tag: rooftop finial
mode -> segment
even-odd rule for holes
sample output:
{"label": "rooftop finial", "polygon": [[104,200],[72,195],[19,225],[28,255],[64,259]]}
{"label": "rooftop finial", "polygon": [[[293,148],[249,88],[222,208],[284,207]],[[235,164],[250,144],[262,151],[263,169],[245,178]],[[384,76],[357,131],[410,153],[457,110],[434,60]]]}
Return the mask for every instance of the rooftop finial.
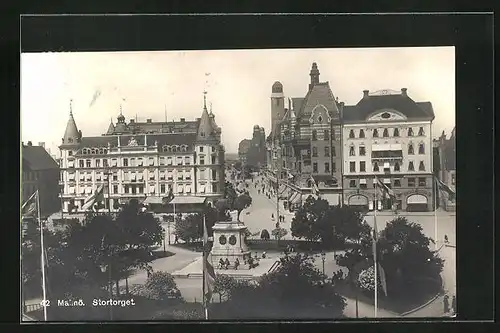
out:
{"label": "rooftop finial", "polygon": [[74,116],[73,115],[72,111],[73,99],[70,99],[70,106],[69,104],[70,108],[70,116]]}
{"label": "rooftop finial", "polygon": [[[122,103],[120,103],[119,107],[120,111],[120,115],[122,115]],[[122,97],[122,102],[125,101],[124,97],[123,99]]]}
{"label": "rooftop finial", "polygon": [[207,92],[205,89],[203,93],[204,95],[204,110],[207,110],[206,102],[206,98]]}
{"label": "rooftop finial", "polygon": [[212,109],[212,102],[209,103],[210,107],[210,114],[212,115],[213,114]]}

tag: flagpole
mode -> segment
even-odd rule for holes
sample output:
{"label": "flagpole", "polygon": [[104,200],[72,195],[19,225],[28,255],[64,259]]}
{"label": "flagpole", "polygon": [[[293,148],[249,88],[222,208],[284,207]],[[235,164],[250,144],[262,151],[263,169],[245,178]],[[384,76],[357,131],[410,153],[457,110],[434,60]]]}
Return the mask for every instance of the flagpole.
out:
{"label": "flagpole", "polygon": [[43,227],[41,217],[40,201],[39,194],[39,190],[37,190],[37,203],[38,219],[40,228],[41,246],[41,264],[42,280],[43,306],[44,317],[44,321],[47,321],[47,309],[46,290],[45,267],[45,261],[44,244]]}
{"label": "flagpole", "polygon": [[434,200],[435,204],[434,211],[434,231],[435,240],[434,242],[436,252],[438,248],[438,233],[437,214],[437,202],[438,204],[437,197],[437,185],[438,187],[437,180],[437,179],[434,175],[434,180],[433,184],[434,190]]}
{"label": "flagpole", "polygon": [[[170,224],[171,223],[167,222],[167,232],[168,240],[168,244],[171,245],[170,234]],[[175,227],[176,220],[176,216],[175,203],[172,203],[173,207],[173,219],[174,225]]]}
{"label": "flagpole", "polygon": [[[377,261],[376,244],[375,242],[374,247],[375,250],[373,254],[374,258],[374,312],[374,317],[377,318],[378,304],[378,276]],[[376,221],[377,215],[378,203],[377,199],[378,199],[377,195],[378,189],[379,186],[377,177],[376,176],[377,184],[375,191],[375,202],[374,223],[374,234],[378,228],[377,228],[376,224],[378,222]],[[374,235],[373,239],[374,243],[377,235]]]}
{"label": "flagpole", "polygon": [[[206,235],[204,235],[203,240],[203,246],[202,259],[203,265],[202,270],[203,268],[202,281],[202,303],[204,311],[205,316],[205,320],[208,320],[208,311],[206,299],[206,288],[205,284],[206,275],[205,277],[206,271],[206,261],[205,259],[206,253],[205,253],[207,249],[205,248],[207,247],[206,240]],[[205,213],[203,213],[203,228],[204,232],[206,228],[206,222]]]}

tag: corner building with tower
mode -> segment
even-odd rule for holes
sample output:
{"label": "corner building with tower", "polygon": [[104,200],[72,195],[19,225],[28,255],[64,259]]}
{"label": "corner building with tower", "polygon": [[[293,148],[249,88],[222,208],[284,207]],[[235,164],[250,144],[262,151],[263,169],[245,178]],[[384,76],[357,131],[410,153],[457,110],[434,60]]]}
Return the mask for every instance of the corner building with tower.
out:
{"label": "corner building with tower", "polygon": [[205,101],[201,116],[192,122],[182,118],[178,121],[153,122],[151,118],[144,122],[138,122],[132,119],[127,124],[121,110],[115,125],[111,122],[106,133],[100,136],[84,137],[77,127],[71,108],[69,118],[61,145],[61,201],[64,213],[83,212],[82,208],[85,199],[95,191],[99,186],[103,184],[105,200],[103,210],[117,211],[121,205],[134,198],[143,203],[152,203],[160,205],[171,189],[176,197],[185,197],[187,203],[191,197],[203,197],[210,201],[222,196],[224,188],[224,168],[225,152],[221,140],[221,129],[216,123],[213,111],[208,112]]}
{"label": "corner building with tower", "polygon": [[[294,190],[297,194],[287,195],[289,204],[300,204],[312,191],[312,178],[318,187],[322,196],[333,206],[341,203],[371,211],[376,207],[381,210],[396,208],[409,211],[429,211],[434,209],[434,200],[432,123],[435,117],[431,102],[415,102],[404,87],[400,91],[382,90],[372,93],[366,90],[357,105],[346,105],[335,97],[328,82],[320,82],[318,66],[314,62],[310,71],[310,83],[305,98],[290,98],[286,109],[283,85],[279,82],[273,83],[271,98],[271,120],[272,132],[267,139],[268,155],[268,173],[270,178]],[[375,183],[376,177],[394,191],[395,199],[379,198],[375,193]]]}

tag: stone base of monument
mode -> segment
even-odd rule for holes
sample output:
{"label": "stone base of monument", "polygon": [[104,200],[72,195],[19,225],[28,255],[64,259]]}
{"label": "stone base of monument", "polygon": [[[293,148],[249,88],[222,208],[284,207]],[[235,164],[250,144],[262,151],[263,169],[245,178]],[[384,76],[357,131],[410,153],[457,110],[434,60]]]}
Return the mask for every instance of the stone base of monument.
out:
{"label": "stone base of monument", "polygon": [[[232,268],[226,269],[219,269],[215,261],[212,263],[216,274],[225,274],[240,280],[257,280],[265,274],[272,272],[279,266],[279,258],[266,258],[264,259],[259,259],[259,265],[251,269],[246,268],[242,268],[243,264],[237,269]],[[172,273],[172,277],[178,278],[201,279],[203,275],[203,260],[200,256],[200,258],[191,263],[185,267]]]}

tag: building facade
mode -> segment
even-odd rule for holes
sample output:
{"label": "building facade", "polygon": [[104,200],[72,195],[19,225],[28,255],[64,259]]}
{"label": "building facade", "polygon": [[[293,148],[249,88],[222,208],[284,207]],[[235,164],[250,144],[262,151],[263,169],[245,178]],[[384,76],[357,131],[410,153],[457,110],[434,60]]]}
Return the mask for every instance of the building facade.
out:
{"label": "building facade", "polygon": [[266,158],[266,151],[265,132],[264,128],[257,125],[253,126],[253,132],[252,139],[245,139],[240,142],[239,147],[239,154],[240,160],[243,164],[252,166],[260,168],[265,166],[267,161]]}
{"label": "building facade", "polygon": [[[343,155],[342,173],[343,171],[344,203],[369,209],[391,209],[394,205],[399,209],[411,211],[426,211],[434,209],[432,122],[434,118],[434,112],[430,102],[415,102],[408,95],[407,91],[404,87],[400,92],[385,90],[373,93],[365,90],[362,98],[355,106],[344,106],[342,115]],[[395,202],[380,197],[375,189],[376,177],[395,192]]]}
{"label": "building facade", "polygon": [[[306,192],[310,191],[312,185],[311,176],[322,191],[331,195],[329,201],[336,204],[339,202],[342,189],[341,175],[342,147],[341,122],[340,115],[342,106],[335,97],[328,82],[321,82],[317,64],[313,62],[310,74],[310,81],[308,89],[304,97],[289,99],[287,109],[283,102],[283,85],[278,82],[273,83],[271,96],[272,106],[272,132],[268,140],[268,156],[270,171],[282,179],[293,179],[293,183]],[[278,121],[273,118],[278,115],[283,115]]]}
{"label": "building facade", "polygon": [[221,129],[216,125],[214,113],[207,111],[205,100],[201,118],[189,122],[183,118],[176,122],[153,122],[150,118],[145,122],[138,122],[131,119],[127,124],[121,110],[116,124],[110,123],[108,131],[100,136],[84,137],[78,129],[71,110],[61,146],[62,195],[64,212],[81,212],[84,200],[96,190],[101,184],[104,188],[105,209],[113,212],[119,209],[120,205],[132,199],[137,199],[141,202],[146,202],[150,197],[152,202],[161,203],[162,198],[166,197],[171,189],[176,197],[183,196],[206,197],[211,200],[222,196],[224,184],[224,169],[225,153],[221,141]]}
{"label": "building facade", "polygon": [[[434,164],[435,175],[444,183],[454,191],[456,192],[456,132],[454,127],[451,133],[450,137],[447,139],[445,132],[443,131],[440,137],[436,140],[434,140],[435,155]],[[456,200],[451,200],[446,193],[438,193],[439,197],[439,203],[445,210],[454,211],[456,208]]]}
{"label": "building facade", "polygon": [[55,160],[49,155],[44,146],[34,146],[29,142],[22,146],[22,183],[21,187],[22,195],[22,203],[26,202],[35,191],[39,190],[41,216],[46,217],[55,212],[60,211],[61,203],[59,197],[60,190],[59,185],[60,172],[59,167]]}

